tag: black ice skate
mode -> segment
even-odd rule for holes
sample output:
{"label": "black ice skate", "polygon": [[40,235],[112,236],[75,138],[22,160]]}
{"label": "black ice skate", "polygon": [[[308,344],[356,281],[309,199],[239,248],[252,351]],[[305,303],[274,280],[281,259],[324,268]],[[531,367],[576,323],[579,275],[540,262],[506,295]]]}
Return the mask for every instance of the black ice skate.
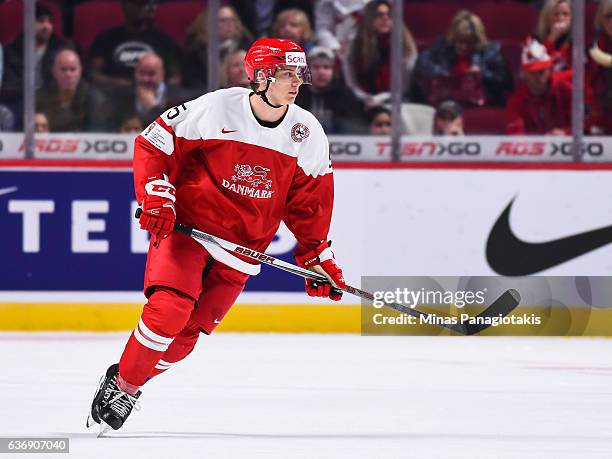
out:
{"label": "black ice skate", "polygon": [[111,428],[115,430],[121,428],[130,414],[133,408],[139,411],[140,407],[138,399],[142,391],[138,391],[135,395],[131,395],[123,391],[117,386],[116,379],[118,372],[118,364],[114,364],[109,367],[105,375],[101,378],[91,406],[91,411],[86,423],[86,427],[91,427],[95,423],[100,424],[100,435],[105,434]]}

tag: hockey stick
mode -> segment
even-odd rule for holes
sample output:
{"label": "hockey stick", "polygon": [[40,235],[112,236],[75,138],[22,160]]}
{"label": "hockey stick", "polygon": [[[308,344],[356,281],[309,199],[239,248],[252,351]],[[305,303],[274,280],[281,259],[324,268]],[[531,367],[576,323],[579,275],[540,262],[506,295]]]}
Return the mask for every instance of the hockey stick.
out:
{"label": "hockey stick", "polygon": [[[428,319],[424,322],[434,324],[464,335],[473,335],[491,326],[484,321],[480,324],[478,319],[493,317],[504,317],[514,310],[520,302],[520,295],[515,289],[509,289],[504,292],[488,307],[476,316],[476,324],[451,323],[435,320],[436,315],[423,312],[408,306],[393,302],[383,302],[384,306],[414,317]],[[322,275],[263,253],[244,247],[182,224],[175,223],[174,231],[182,233],[195,239],[208,242],[226,250],[244,256],[302,277],[325,283],[329,283],[328,279]],[[343,291],[372,302],[374,301],[374,294],[358,289],[347,284]],[[142,211],[139,207],[136,212],[136,218],[140,217]]]}

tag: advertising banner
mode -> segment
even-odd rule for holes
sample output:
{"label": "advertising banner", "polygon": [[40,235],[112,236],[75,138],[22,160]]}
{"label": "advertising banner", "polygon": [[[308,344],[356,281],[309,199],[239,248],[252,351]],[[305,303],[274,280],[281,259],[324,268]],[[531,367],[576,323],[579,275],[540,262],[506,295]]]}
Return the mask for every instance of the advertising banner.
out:
{"label": "advertising banner", "polygon": [[[573,154],[571,137],[537,136],[508,136],[420,137],[406,136],[402,138],[400,157],[401,162],[468,162],[472,161],[497,162],[544,162],[569,163],[575,161]],[[35,150],[34,157],[38,159],[95,159],[130,160],[133,156],[133,144],[135,136],[131,134],[99,133],[57,133],[55,134],[37,134],[35,138]],[[387,137],[373,136],[329,136],[330,156],[334,162],[391,162],[391,139]],[[583,147],[580,154],[582,162],[612,162],[612,137],[592,137],[584,137]],[[16,159],[25,157],[22,133],[0,133],[0,159]]]}
{"label": "advertising banner", "polygon": [[[132,175],[130,171],[35,171],[0,171],[0,250],[3,260],[0,279],[0,290],[47,291],[105,291],[137,291],[142,289],[148,239],[147,233],[140,229],[134,215],[137,205],[134,196]],[[275,272],[273,276],[261,275],[250,279],[247,289],[252,290],[297,291],[303,288],[303,280],[281,272]],[[296,241],[283,224],[268,251],[278,258],[290,260]]]}

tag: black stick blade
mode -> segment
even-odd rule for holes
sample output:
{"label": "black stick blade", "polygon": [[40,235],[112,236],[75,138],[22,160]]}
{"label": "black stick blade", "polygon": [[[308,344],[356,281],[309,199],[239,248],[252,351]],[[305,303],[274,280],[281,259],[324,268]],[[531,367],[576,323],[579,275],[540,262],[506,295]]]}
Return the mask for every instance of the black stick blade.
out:
{"label": "black stick blade", "polygon": [[[521,298],[519,292],[514,289],[507,290],[499,297],[487,308],[475,317],[477,318],[498,317],[504,317],[508,315],[519,305]],[[490,327],[490,325],[485,323],[477,324],[466,324],[466,335],[472,335]]]}

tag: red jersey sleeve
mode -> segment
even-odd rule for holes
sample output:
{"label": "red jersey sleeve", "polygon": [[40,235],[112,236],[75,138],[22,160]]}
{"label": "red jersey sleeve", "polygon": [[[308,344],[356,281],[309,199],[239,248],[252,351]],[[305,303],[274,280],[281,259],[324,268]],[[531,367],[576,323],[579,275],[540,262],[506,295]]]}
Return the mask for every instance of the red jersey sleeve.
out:
{"label": "red jersey sleeve", "polygon": [[302,150],[303,154],[299,155],[297,164],[287,196],[284,216],[284,220],[287,226],[299,242],[295,254],[299,255],[314,248],[323,241],[327,240],[332,215],[334,196],[334,188],[333,175],[329,153],[329,145],[323,130],[319,125],[314,131],[311,141]]}
{"label": "red jersey sleeve", "polygon": [[135,141],[133,166],[134,176],[134,182],[137,201],[140,205],[146,192],[144,188],[150,177],[162,175],[168,176],[170,182],[173,183],[177,172],[177,164],[181,156],[193,150],[201,144],[201,140],[192,121],[199,108],[197,102],[200,98],[172,108],[162,114],[141,133],[137,137]]}

